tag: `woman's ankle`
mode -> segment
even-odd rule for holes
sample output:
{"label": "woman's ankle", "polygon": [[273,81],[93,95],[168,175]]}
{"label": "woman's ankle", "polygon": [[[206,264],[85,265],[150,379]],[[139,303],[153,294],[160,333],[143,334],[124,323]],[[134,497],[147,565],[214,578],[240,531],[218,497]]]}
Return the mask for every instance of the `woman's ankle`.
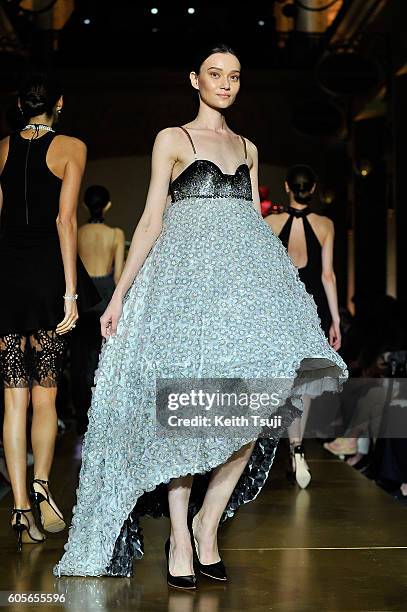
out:
{"label": "woman's ankle", "polygon": [[19,497],[14,499],[14,502],[13,509],[31,509],[29,497],[27,496],[22,496],[24,497]]}
{"label": "woman's ankle", "polygon": [[194,517],[194,524],[195,530],[203,531],[206,533],[216,533],[218,528],[220,519],[217,515],[209,514],[201,509]]}
{"label": "woman's ankle", "polygon": [[189,544],[190,542],[190,534],[188,529],[186,526],[185,530],[175,530],[171,528],[169,537],[170,541],[173,546],[176,545],[184,546]]}
{"label": "woman's ankle", "polygon": [[[24,502],[23,500],[19,500],[22,502],[19,505],[16,501],[14,504],[13,509],[26,510],[30,509],[30,505],[29,501]],[[20,521],[24,524],[30,524],[30,517],[31,513],[22,513]],[[17,513],[12,513],[11,518],[11,523],[14,524],[17,522]]]}
{"label": "woman's ankle", "polygon": [[48,483],[49,477],[50,476],[46,475],[40,471],[39,471],[37,476],[37,473],[35,473],[33,479],[36,480],[40,480],[45,482],[41,484],[43,484]]}

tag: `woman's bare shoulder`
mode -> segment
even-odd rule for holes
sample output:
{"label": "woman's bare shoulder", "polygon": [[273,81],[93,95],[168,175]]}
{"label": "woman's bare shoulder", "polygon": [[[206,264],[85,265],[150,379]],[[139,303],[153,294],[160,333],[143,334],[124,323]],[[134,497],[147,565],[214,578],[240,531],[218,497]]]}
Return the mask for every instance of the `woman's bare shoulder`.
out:
{"label": "woman's bare shoulder", "polygon": [[244,136],[243,137],[247,144],[248,148],[252,149],[253,151],[257,151],[257,146],[248,138]]}
{"label": "woman's bare shoulder", "polygon": [[239,137],[240,138],[244,138],[247,148],[249,154],[253,156],[256,155],[257,157],[258,153],[258,150],[256,146],[250,139],[243,135],[237,134],[235,135]]}
{"label": "woman's bare shoulder", "polygon": [[[87,148],[85,143],[81,140],[74,137],[63,135],[56,135],[52,142],[48,153],[52,159],[58,160],[58,163],[69,163],[83,172],[86,165],[87,153]],[[61,168],[60,172],[64,173],[66,171]]]}
{"label": "woman's bare shoulder", "polygon": [[86,152],[87,148],[84,142],[78,138],[61,134],[57,134],[54,139],[55,143],[63,147],[72,151],[82,152]]}
{"label": "woman's bare shoulder", "polygon": [[328,230],[332,230],[334,228],[334,224],[332,220],[328,217],[319,213],[312,212],[314,213],[310,213],[310,217],[323,228],[328,231]]}
{"label": "woman's bare shoulder", "polygon": [[282,220],[288,219],[287,218],[290,216],[288,212],[283,210],[284,211],[282,211],[278,213],[274,213],[269,216],[274,217],[277,219]]}
{"label": "woman's bare shoulder", "polygon": [[279,227],[283,225],[286,220],[288,219],[289,215],[287,212],[283,212],[279,213],[274,213],[270,214],[263,219],[270,225],[275,227]]}
{"label": "woman's bare shoulder", "polygon": [[153,155],[157,154],[161,157],[168,159],[173,163],[182,155],[183,148],[185,144],[184,140],[186,136],[179,127],[167,127],[158,132],[155,138],[153,149]]}
{"label": "woman's bare shoulder", "polygon": [[246,145],[247,155],[249,159],[251,162],[250,166],[252,169],[253,165],[259,166],[258,165],[258,150],[256,146],[251,140],[246,137],[244,137],[244,138]]}
{"label": "woman's bare shoulder", "polygon": [[155,140],[155,144],[165,147],[176,145],[180,142],[183,137],[186,138],[179,126],[174,126],[172,127],[167,127],[160,130],[156,135]]}
{"label": "woman's bare shoulder", "polygon": [[119,227],[115,227],[111,229],[113,229],[116,240],[121,240],[125,238],[125,233],[123,229]]}

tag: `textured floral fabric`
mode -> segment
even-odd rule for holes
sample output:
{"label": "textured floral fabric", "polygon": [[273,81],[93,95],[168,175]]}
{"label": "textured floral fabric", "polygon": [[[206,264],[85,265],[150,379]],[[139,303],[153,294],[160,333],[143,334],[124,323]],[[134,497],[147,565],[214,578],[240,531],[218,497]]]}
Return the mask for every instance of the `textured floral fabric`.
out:
{"label": "textured floral fabric", "polygon": [[[218,185],[218,197],[186,197],[172,202],[164,213],[163,228],[126,296],[116,336],[109,338],[102,348],[89,417],[89,427],[84,439],[82,464],[76,505],[64,555],[53,571],[55,575],[132,575],[132,558],[143,555],[143,542],[138,520],[143,514],[158,516],[166,513],[166,485],[172,478],[197,473],[196,481],[207,479],[212,468],[225,462],[233,452],[257,437],[160,437],[155,434],[155,377],[181,378],[202,377],[285,378],[290,382],[282,427],[257,440],[252,456],[225,510],[222,521],[233,515],[239,506],[256,497],[265,482],[274,458],[278,440],[284,429],[302,410],[302,393],[318,395],[325,390],[339,391],[348,374],[345,363],[329,345],[320,327],[315,303],[306,290],[282,243],[271,231],[246,195],[248,171],[241,171],[242,197],[223,197],[222,182]],[[190,502],[199,506],[199,493]]]}

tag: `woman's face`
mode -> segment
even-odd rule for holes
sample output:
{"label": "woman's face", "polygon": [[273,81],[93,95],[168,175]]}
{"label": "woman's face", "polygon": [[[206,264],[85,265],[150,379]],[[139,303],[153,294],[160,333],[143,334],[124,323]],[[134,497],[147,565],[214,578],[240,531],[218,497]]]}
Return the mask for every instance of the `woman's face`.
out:
{"label": "woman's face", "polygon": [[207,58],[200,67],[200,71],[198,75],[194,72],[190,73],[191,82],[193,87],[199,91],[200,98],[210,107],[218,109],[225,109],[232,105],[240,88],[240,64],[236,56],[230,53],[214,53]]}

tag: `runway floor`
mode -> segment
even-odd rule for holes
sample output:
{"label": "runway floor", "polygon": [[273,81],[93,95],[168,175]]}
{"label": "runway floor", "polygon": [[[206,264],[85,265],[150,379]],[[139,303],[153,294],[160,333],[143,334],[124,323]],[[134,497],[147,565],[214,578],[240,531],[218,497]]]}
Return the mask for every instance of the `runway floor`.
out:
{"label": "runway floor", "polygon": [[[407,509],[366,477],[325,451],[317,440],[305,440],[306,450],[313,478],[309,487],[304,491],[288,482],[285,475],[287,453],[285,445],[281,445],[267,483],[257,499],[241,508],[235,517],[221,528],[219,545],[230,579],[227,584],[217,583],[200,576],[197,592],[178,591],[167,587],[163,545],[168,533],[168,519],[144,519],[145,556],[136,562],[134,578],[101,578],[53,577],[51,569],[60,557],[67,535],[67,530],[59,534],[49,534],[45,544],[24,546],[22,553],[17,553],[16,538],[8,524],[12,500],[10,492],[0,500],[1,554],[0,587],[3,605],[8,591],[64,594],[65,602],[58,605],[42,604],[39,609],[72,611],[111,610],[154,612],[294,612],[407,611]],[[58,442],[52,481],[53,494],[70,520],[80,461],[78,457],[78,439],[72,434],[66,434]],[[33,609],[32,605],[15,604],[11,610]]]}

